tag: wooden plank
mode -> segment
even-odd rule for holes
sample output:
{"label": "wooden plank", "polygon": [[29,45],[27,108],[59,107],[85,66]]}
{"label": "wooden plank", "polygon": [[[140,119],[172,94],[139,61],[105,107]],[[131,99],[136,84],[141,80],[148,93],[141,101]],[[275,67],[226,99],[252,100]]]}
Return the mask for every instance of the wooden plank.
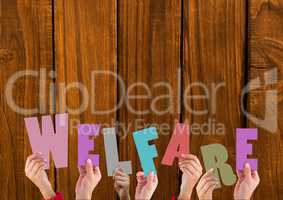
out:
{"label": "wooden plank", "polygon": [[[35,199],[41,199],[40,195],[37,189],[25,176],[24,171],[25,161],[31,150],[24,123],[24,117],[27,116],[41,114],[47,114],[52,111],[51,106],[50,96],[45,88],[49,85],[50,79],[47,78],[45,82],[40,82],[40,68],[45,69],[47,74],[52,68],[52,8],[50,0],[36,1],[10,0],[12,1],[0,1],[0,33],[1,37],[0,46],[0,98],[1,106],[0,110],[1,120],[0,161],[1,165],[0,174],[0,187],[1,199],[31,199],[31,197]],[[24,70],[32,70],[38,74],[38,77],[24,76],[18,79],[13,86],[12,98],[19,107],[27,109],[36,108],[37,111],[29,114],[25,112],[19,113],[19,109],[15,109],[15,106],[8,106],[13,101],[5,95],[5,90],[8,83],[12,76]],[[53,171],[51,168],[50,175],[51,182],[54,183]]]}
{"label": "wooden plank", "polygon": [[[133,131],[149,127],[151,125],[158,124],[159,139],[153,142],[156,144],[159,156],[156,160],[156,164],[160,180],[159,185],[152,199],[169,199],[173,193],[177,193],[179,184],[178,179],[179,173],[176,165],[171,167],[162,166],[161,161],[175,125],[175,122],[179,120],[178,107],[178,70],[180,66],[180,58],[181,12],[181,1],[159,0],[152,1],[146,0],[138,1],[134,0],[120,0],[118,6],[118,69],[128,94],[123,94],[121,90],[119,98],[124,98],[124,103],[118,113],[120,125],[120,137],[119,144],[121,160],[131,160],[133,167],[133,174],[131,177],[131,194],[133,199],[136,185],[136,173],[140,168],[140,162],[136,150],[132,135]],[[168,90],[164,85],[158,87],[156,84],[161,82],[168,84],[172,87],[171,99],[161,98],[157,103],[157,98],[161,95],[168,95]],[[144,99],[140,98],[130,99],[129,95],[142,95],[148,96],[147,88],[152,93],[149,98]],[[170,111],[159,114],[153,110],[151,105],[155,106],[157,110],[164,111],[171,106]],[[168,127],[168,130],[162,132],[162,127]],[[140,85],[144,82],[145,86]],[[139,86],[135,86],[138,82]]]}
{"label": "wooden plank", "polygon": [[[249,119],[248,126],[260,128],[258,141],[255,144],[255,155],[259,160],[259,171],[261,182],[255,194],[255,199],[272,199],[276,200],[283,199],[283,143],[282,126],[279,124],[283,121],[282,84],[283,76],[282,72],[283,68],[283,63],[282,59],[283,55],[283,2],[279,0],[251,0],[249,3],[249,44],[249,81],[259,78],[261,82],[259,87],[250,91],[248,101],[248,108],[250,113],[260,119],[266,119],[270,121],[263,128]],[[272,90],[279,94],[268,95]],[[277,74],[271,75],[272,70],[277,70]],[[262,121],[261,125],[265,124]],[[275,117],[273,120],[271,116]]]}
{"label": "wooden plank", "polygon": [[[245,26],[245,0],[184,0],[184,53],[183,57],[184,73],[184,119],[188,121],[194,128],[191,132],[191,151],[195,154],[202,160],[200,149],[201,146],[214,143],[219,143],[225,145],[228,151],[229,157],[228,163],[234,168],[235,164],[235,128],[243,126],[243,118],[240,107],[240,96],[242,87],[244,83],[244,64]],[[214,192],[214,199],[231,199],[233,188],[224,186]],[[204,99],[199,99],[192,97],[195,95],[205,95],[203,86],[206,87],[209,93],[209,97]],[[207,111],[207,113],[196,113],[196,111]],[[198,126],[206,126],[202,131]],[[202,86],[194,85],[200,83]],[[197,199],[195,194],[193,199]]]}
{"label": "wooden plank", "polygon": [[[109,114],[100,115],[92,111],[94,107],[97,110],[105,110],[115,108],[116,100],[116,79],[108,74],[101,75],[96,80],[95,84],[91,83],[92,72],[103,70],[116,73],[116,1],[112,0],[100,0],[96,1],[88,0],[84,1],[70,0],[60,0],[55,2],[55,41],[56,45],[57,101],[56,108],[58,112],[69,112],[70,127],[69,136],[69,166],[65,169],[59,169],[57,172],[58,190],[63,192],[66,199],[74,199],[75,195],[75,185],[78,177],[77,160],[77,132],[76,125],[78,122],[87,123],[95,123],[111,125],[111,122],[116,120],[116,113],[112,112]],[[100,153],[100,166],[103,178],[94,192],[93,199],[114,199],[115,195],[113,189],[113,181],[111,177],[107,178],[106,167],[105,152],[103,142],[102,131],[101,134],[95,141],[95,152]],[[86,86],[87,94],[81,94],[79,90],[75,88],[69,91],[64,96],[64,90],[60,90],[60,85],[65,84],[68,88],[79,84],[73,82],[78,82]],[[90,99],[85,109],[77,113],[72,112],[73,109],[77,109],[87,98],[88,93]]]}

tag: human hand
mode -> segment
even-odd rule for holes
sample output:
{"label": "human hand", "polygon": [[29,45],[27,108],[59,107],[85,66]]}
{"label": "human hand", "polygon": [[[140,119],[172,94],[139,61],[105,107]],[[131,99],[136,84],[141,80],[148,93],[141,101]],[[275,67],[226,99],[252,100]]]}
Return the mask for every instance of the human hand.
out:
{"label": "human hand", "polygon": [[48,161],[44,160],[43,155],[40,153],[34,153],[27,158],[25,166],[25,173],[28,178],[38,187],[41,193],[45,199],[49,199],[54,197],[56,195],[52,188],[52,187],[48,179],[45,169],[47,162]]}
{"label": "human hand", "polygon": [[120,199],[123,200],[129,200],[130,198],[129,190],[130,184],[130,180],[129,176],[125,173],[124,174],[123,170],[118,168],[118,169],[115,170],[113,176],[114,182],[114,186],[115,190],[118,194]]}
{"label": "human hand", "polygon": [[153,172],[152,172],[146,177],[145,177],[143,172],[138,172],[137,175],[137,182],[138,182],[136,187],[135,200],[150,200],[154,192],[157,187],[158,183],[158,179],[156,174],[155,176]]}
{"label": "human hand", "polygon": [[191,197],[192,192],[195,186],[202,174],[202,167],[199,160],[195,155],[189,154],[182,154],[179,163],[179,167],[180,169],[183,173],[182,177],[182,181],[180,190],[180,194],[178,198],[178,199],[183,200],[189,200]]}
{"label": "human hand", "polygon": [[238,178],[234,191],[234,199],[237,200],[250,200],[251,197],[254,191],[257,187],[260,181],[260,179],[257,171],[251,171],[251,168],[249,164],[247,164],[249,163],[245,164],[243,171],[239,171],[237,172]]}
{"label": "human hand", "polygon": [[216,187],[219,184],[217,179],[213,174],[213,169],[212,169],[208,171],[201,177],[201,178],[196,188],[199,200],[212,200],[212,195],[213,191]]}
{"label": "human hand", "polygon": [[86,163],[85,167],[79,167],[79,169],[80,175],[76,184],[76,199],[79,200],[90,200],[92,196],[92,193],[95,188],[101,179],[101,173],[99,167],[95,167],[95,169],[93,169],[92,161],[89,158]]}

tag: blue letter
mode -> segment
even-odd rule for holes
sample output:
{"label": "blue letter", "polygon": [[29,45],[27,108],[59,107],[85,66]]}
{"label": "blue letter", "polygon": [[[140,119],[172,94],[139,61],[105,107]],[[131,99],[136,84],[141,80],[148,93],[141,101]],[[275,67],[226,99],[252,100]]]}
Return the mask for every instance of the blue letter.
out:
{"label": "blue letter", "polygon": [[137,131],[133,133],[134,143],[135,141],[136,146],[140,159],[141,163],[145,176],[149,175],[150,172],[152,172],[156,174],[156,170],[155,165],[153,159],[154,158],[158,156],[157,151],[155,145],[149,145],[148,142],[150,141],[158,138],[158,134],[157,133],[156,128],[152,127],[150,128],[144,129],[140,131]]}

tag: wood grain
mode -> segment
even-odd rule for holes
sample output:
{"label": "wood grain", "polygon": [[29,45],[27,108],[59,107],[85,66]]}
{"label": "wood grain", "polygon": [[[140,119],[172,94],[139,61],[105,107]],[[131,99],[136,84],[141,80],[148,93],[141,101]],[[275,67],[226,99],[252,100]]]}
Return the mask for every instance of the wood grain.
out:
{"label": "wood grain", "polygon": [[[282,127],[281,123],[283,119],[283,115],[282,110],[283,106],[282,97],[283,63],[282,59],[283,53],[283,1],[271,0],[272,1],[260,0],[251,0],[249,4],[249,46],[249,63],[248,67],[249,77],[249,82],[259,77],[260,83],[258,88],[250,91],[248,101],[248,105],[249,113],[260,119],[265,119],[269,120],[267,126],[261,127],[256,123],[248,119],[248,127],[259,127],[259,136],[258,140],[255,144],[255,155],[259,160],[259,172],[261,179],[261,183],[255,194],[255,199],[268,199],[279,200],[283,199],[283,146]],[[277,74],[273,75],[267,75],[273,70],[277,70]],[[267,95],[272,90],[277,92],[277,94]],[[275,119],[275,124],[271,123]],[[272,121],[271,117],[275,117]]]}
{"label": "wood grain", "polygon": [[[118,6],[118,64],[119,74],[123,80],[128,94],[123,95],[121,90],[119,98],[124,97],[124,103],[118,113],[120,125],[120,155],[122,160],[131,160],[133,165],[133,174],[131,178],[131,183],[132,199],[134,193],[136,184],[135,175],[140,168],[140,162],[136,150],[132,135],[133,131],[143,129],[155,124],[158,126],[159,138],[153,142],[156,146],[158,151],[158,157],[156,160],[156,164],[160,181],[153,199],[169,199],[173,193],[177,193],[178,189],[178,170],[176,165],[169,167],[161,165],[161,160],[163,156],[176,122],[179,120],[178,107],[178,72],[180,65],[180,56],[181,14],[181,1],[159,0],[154,1],[144,0],[140,1],[124,0],[120,0]],[[168,95],[168,90],[164,85],[158,86],[156,84],[161,82],[169,85],[173,89],[170,95],[172,99],[165,98],[155,99],[163,95]],[[134,95],[143,95],[148,96],[148,92],[145,88],[150,90],[150,97],[130,99],[129,96]],[[166,111],[159,114],[152,107],[153,103],[157,111]],[[144,86],[132,86],[137,83],[144,83]],[[162,126],[167,127],[168,130],[162,131]],[[167,112],[168,107],[172,108]]]}
{"label": "wood grain", "polygon": [[[202,160],[200,149],[201,146],[209,144],[218,143],[223,144],[227,149],[229,157],[228,163],[234,168],[235,164],[235,128],[243,126],[243,118],[240,107],[240,96],[242,87],[244,83],[244,58],[245,36],[245,1],[241,0],[184,0],[184,50],[183,59],[184,93],[184,107],[183,111],[185,120],[195,127],[206,124],[211,123],[224,125],[225,129],[205,128],[201,130],[197,128],[191,131],[191,151],[195,154]],[[228,187],[224,186],[214,192],[214,199],[232,199],[232,187]],[[206,87],[209,93],[209,97],[204,99],[198,99],[193,97],[196,95],[206,95],[203,86]],[[219,87],[213,92],[213,84]],[[203,113],[196,113],[200,111],[208,111]],[[193,199],[198,199],[195,195]],[[200,83],[201,86],[195,85]]]}
{"label": "wood grain", "polygon": [[[17,109],[12,109],[9,105],[12,99],[7,99],[5,95],[5,90],[9,79],[18,72],[25,70],[32,70],[37,73],[37,77],[27,76],[20,77],[13,86],[12,95],[14,101],[19,107],[27,109],[33,108],[37,109],[36,114],[48,114],[52,111],[50,97],[47,90],[45,90],[51,81],[47,76],[46,82],[40,82],[40,75],[39,77],[40,68],[44,69],[47,74],[52,68],[52,12],[51,1],[47,0],[39,1],[33,1],[29,0],[25,1],[20,0],[2,1],[0,3],[0,33],[1,37],[0,44],[0,103],[1,101],[0,116],[1,137],[0,144],[0,186],[1,200],[16,199],[41,199],[40,195],[37,189],[25,176],[24,171],[25,161],[31,150],[27,134],[24,123],[24,117],[31,115],[26,113],[19,113]],[[54,183],[53,169],[51,167],[50,174],[50,181]]]}
{"label": "wood grain", "polygon": [[[77,140],[77,130],[76,125],[79,123],[92,123],[105,124],[109,126],[116,118],[116,113],[112,112],[109,114],[100,115],[93,109],[100,110],[106,110],[115,108],[116,100],[116,79],[108,74],[100,75],[93,84],[92,81],[92,72],[100,70],[116,73],[116,1],[112,0],[102,0],[96,1],[88,0],[84,1],[68,0],[58,0],[55,5],[55,18],[56,70],[57,76],[56,81],[57,95],[57,101],[56,108],[58,112],[68,112],[70,121],[69,132],[69,163],[68,168],[57,170],[57,174],[58,190],[63,192],[66,199],[75,199],[75,185],[78,177],[77,160],[77,153],[78,149]],[[115,195],[113,189],[113,181],[111,177],[107,178],[105,154],[102,134],[95,141],[95,152],[100,154],[100,167],[103,178],[94,192],[93,199],[114,199]],[[87,92],[83,94],[76,87],[79,83],[83,84]],[[89,101],[83,109],[79,112],[75,112],[87,99],[89,95]],[[75,88],[65,91],[59,87],[63,84]]]}
{"label": "wood grain", "polygon": [[[254,144],[254,154],[259,160],[259,171],[261,182],[253,198],[257,200],[265,199],[278,200],[283,199],[283,148],[282,119],[283,37],[283,0],[277,0],[135,0],[86,0],[82,1],[70,0],[0,0],[0,137],[0,199],[6,200],[27,199],[40,199],[41,196],[35,186],[25,177],[24,170],[25,161],[31,150],[24,123],[24,117],[51,114],[55,112],[70,112],[69,151],[69,167],[55,171],[53,165],[48,172],[51,182],[56,190],[64,193],[65,199],[75,199],[75,185],[78,177],[77,162],[77,123],[98,123],[105,127],[114,127],[117,119],[119,133],[118,137],[120,160],[131,160],[133,168],[131,179],[131,197],[133,198],[136,185],[135,174],[141,167],[132,135],[133,131],[139,130],[150,126],[158,126],[159,138],[155,142],[158,152],[156,163],[159,179],[159,185],[152,199],[169,199],[172,194],[178,194],[180,174],[176,164],[170,168],[160,164],[177,120],[198,125],[211,124],[215,126],[219,123],[224,125],[224,134],[212,127],[208,132],[206,127],[201,131],[195,128],[191,135],[191,151],[201,159],[200,147],[207,144],[220,143],[226,146],[229,154],[229,163],[235,170],[235,129],[239,127],[259,127],[259,139]],[[103,139],[101,134],[95,141],[95,152],[100,154],[100,166],[103,178],[94,192],[93,199],[118,199],[114,191],[112,178],[107,176]],[[13,88],[13,98],[16,104],[24,108],[37,108],[36,114],[20,114],[9,106],[10,101],[5,95],[6,84],[12,75],[22,70],[31,70],[42,74],[36,77],[26,76],[18,79]],[[260,81],[260,87],[250,91],[243,106],[255,117],[262,119],[269,113],[268,129],[245,117],[241,110],[241,93],[244,86],[258,77]],[[233,187],[224,186],[214,192],[214,199],[232,199]],[[188,95],[204,95],[204,90],[194,83],[202,83],[207,86],[210,97],[206,99],[189,98]],[[149,95],[143,86],[132,86],[142,82],[149,90],[151,97],[143,99],[131,99],[130,95]],[[92,71],[105,70],[107,74],[101,75],[92,83]],[[161,82],[171,85],[171,99],[161,95],[168,95],[169,90],[163,85],[155,85]],[[98,111],[114,108],[120,108],[107,114],[99,114]],[[81,94],[77,87],[82,83],[87,94]],[[277,95],[266,97],[266,93],[276,89]],[[82,112],[74,113],[85,101],[86,105]],[[200,111],[207,109],[207,113],[199,115],[191,111]],[[51,69],[55,69],[55,79],[49,77]],[[277,76],[268,75],[271,69],[276,69]],[[51,84],[55,81],[55,90],[48,91]],[[47,76],[46,81],[39,83],[45,72]],[[159,115],[154,109],[168,111]],[[122,83],[114,78],[113,74],[120,76]],[[276,123],[272,124],[272,117],[276,117]],[[121,91],[124,85],[127,93]],[[192,199],[198,199],[195,192]],[[269,106],[267,99],[273,100]],[[273,83],[264,85],[264,81]]]}

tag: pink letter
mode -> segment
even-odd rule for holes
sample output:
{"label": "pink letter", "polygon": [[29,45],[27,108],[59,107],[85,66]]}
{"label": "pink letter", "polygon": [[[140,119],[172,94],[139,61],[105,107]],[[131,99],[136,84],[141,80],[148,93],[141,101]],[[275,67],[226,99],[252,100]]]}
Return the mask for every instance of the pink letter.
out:
{"label": "pink letter", "polygon": [[177,125],[171,138],[164,156],[161,163],[164,165],[167,165],[172,166],[173,163],[175,158],[177,157],[178,158],[182,155],[180,154],[185,154],[189,153],[189,126],[185,124],[177,124]]}
{"label": "pink letter", "polygon": [[99,133],[99,125],[95,124],[81,124],[79,125],[78,126],[78,165],[80,166],[84,166],[87,160],[87,159],[91,159],[94,166],[99,166],[99,155],[97,154],[90,154],[89,152],[94,150],[94,142],[95,141],[91,140],[91,136],[97,136]]}
{"label": "pink letter", "polygon": [[37,152],[41,152],[47,161],[47,169],[49,169],[49,152],[51,153],[54,160],[55,166],[57,168],[63,168],[68,166],[68,114],[55,114],[56,132],[55,134],[52,120],[50,115],[44,116],[42,118],[42,135],[39,126],[38,117],[25,118],[25,123],[33,153]]}
{"label": "pink letter", "polygon": [[247,163],[249,163],[251,167],[252,170],[257,170],[258,160],[256,159],[248,159],[248,157],[247,156],[252,154],[252,145],[247,143],[248,140],[257,140],[257,129],[255,128],[239,128],[235,131],[237,131],[237,140],[236,149],[237,153],[236,158],[236,166],[237,170],[243,170],[244,165]]}

